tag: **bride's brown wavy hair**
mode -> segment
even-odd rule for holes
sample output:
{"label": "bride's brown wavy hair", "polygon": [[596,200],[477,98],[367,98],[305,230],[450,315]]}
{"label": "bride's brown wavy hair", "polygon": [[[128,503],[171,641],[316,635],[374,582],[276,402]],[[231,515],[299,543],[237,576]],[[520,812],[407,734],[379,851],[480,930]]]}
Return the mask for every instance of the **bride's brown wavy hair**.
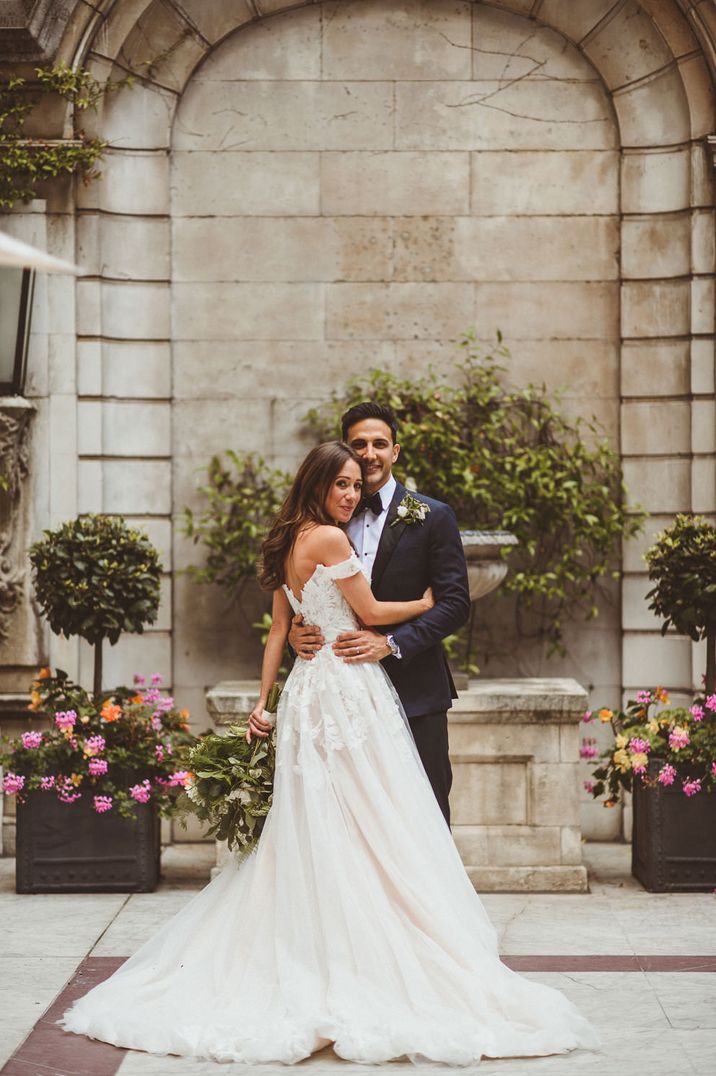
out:
{"label": "bride's brown wavy hair", "polygon": [[350,460],[358,464],[364,477],[365,463],[350,446],[340,440],[320,444],[311,450],[300,465],[290,489],[277,516],[262,545],[262,554],[258,569],[258,581],[263,589],[275,590],[286,581],[285,564],[300,528],[307,523],[336,525],[326,512],[325,504],[331,485],[346,462]]}

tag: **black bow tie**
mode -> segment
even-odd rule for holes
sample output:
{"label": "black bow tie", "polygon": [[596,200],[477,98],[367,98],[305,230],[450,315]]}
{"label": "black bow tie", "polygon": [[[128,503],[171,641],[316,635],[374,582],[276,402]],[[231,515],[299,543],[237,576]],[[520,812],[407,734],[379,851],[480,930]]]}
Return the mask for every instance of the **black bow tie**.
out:
{"label": "black bow tie", "polygon": [[380,493],[377,492],[369,497],[365,498],[359,507],[356,514],[359,514],[369,508],[378,517],[384,510],[383,504],[381,498]]}

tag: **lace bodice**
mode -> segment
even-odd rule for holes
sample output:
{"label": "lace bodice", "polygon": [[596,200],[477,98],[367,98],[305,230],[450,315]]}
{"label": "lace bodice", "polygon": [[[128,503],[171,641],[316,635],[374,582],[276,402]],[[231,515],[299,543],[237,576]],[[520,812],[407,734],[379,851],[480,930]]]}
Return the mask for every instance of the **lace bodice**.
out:
{"label": "lace bodice", "polygon": [[350,577],[364,570],[356,553],[352,553],[347,559],[335,565],[327,566],[319,563],[311,576],[304,585],[300,602],[285,583],[283,588],[294,611],[303,614],[305,623],[317,625],[328,643],[333,642],[340,633],[357,629],[358,623],[355,614],[336,584],[336,580]]}

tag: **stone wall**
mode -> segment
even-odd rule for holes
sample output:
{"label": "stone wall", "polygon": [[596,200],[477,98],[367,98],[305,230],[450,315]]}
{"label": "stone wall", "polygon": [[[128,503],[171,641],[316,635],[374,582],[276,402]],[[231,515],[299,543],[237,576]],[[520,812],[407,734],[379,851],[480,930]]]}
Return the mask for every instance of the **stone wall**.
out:
{"label": "stone wall", "polygon": [[37,522],[89,511],[119,512],[150,530],[167,567],[161,621],[145,637],[125,639],[108,653],[107,680],[124,679],[136,668],[160,670],[203,721],[203,689],[209,682],[252,673],[258,654],[242,615],[180,574],[191,553],[173,529],[173,516],[190,501],[209,452],[229,446],[256,449],[287,468],[305,451],[300,416],[359,366],[381,364],[399,372],[425,370],[429,362],[453,377],[456,335],[473,323],[486,337],[499,325],[513,353],[508,375],[517,383],[531,377],[566,388],[565,405],[572,413],[597,414],[624,453],[631,494],[653,513],[644,540],[625,549],[623,588],[606,598],[600,620],[573,633],[568,660],[553,663],[526,646],[510,656],[510,673],[573,675],[605,702],[657,678],[679,695],[697,681],[702,657],[687,639],[661,636],[642,599],[647,587],[640,555],[654,533],[680,508],[716,514],[714,460],[712,164],[703,139],[714,130],[711,29],[716,29],[713,4],[542,0],[289,3],[284,0],[99,0],[72,8],[58,57],[88,63],[100,78],[137,72],[135,88],[108,97],[90,124],[111,144],[102,180],[51,209],[58,251],[69,242],[89,276],[57,286],[46,326],[60,350],[30,370],[47,394],[36,423],[49,471],[36,481],[47,502]]}

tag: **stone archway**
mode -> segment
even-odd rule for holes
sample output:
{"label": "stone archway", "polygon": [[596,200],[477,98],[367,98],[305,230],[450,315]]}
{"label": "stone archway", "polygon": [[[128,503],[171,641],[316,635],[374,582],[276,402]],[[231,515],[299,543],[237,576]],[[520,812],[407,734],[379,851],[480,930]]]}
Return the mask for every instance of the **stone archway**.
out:
{"label": "stone archway", "polygon": [[[563,4],[554,0],[514,0],[505,3],[435,5],[451,12],[522,18],[530,32],[558,35],[596,71],[616,117],[620,205],[620,356],[613,369],[612,401],[619,400],[621,436],[627,474],[634,496],[652,510],[656,529],[677,508],[714,512],[713,411],[713,219],[710,166],[702,140],[714,127],[708,22],[712,5],[617,2]],[[259,2],[204,3],[198,0],[117,0],[97,6],[102,15],[76,11],[62,54],[87,57],[101,78],[121,69],[137,70],[143,78],[131,93],[108,100],[97,120],[98,130],[113,142],[102,186],[79,192],[77,226],[81,252],[96,268],[96,277],[77,283],[80,425],[87,431],[80,461],[81,488],[87,491],[82,507],[121,511],[148,522],[167,549],[171,510],[171,365],[169,153],[172,123],[188,79],[223,38],[258,18],[292,8],[315,9],[318,5]],[[673,686],[687,689],[691,676],[691,646],[686,640],[659,636],[643,605],[644,577],[636,548],[627,552],[624,592],[623,685],[643,686],[656,667]],[[390,5],[407,54],[421,47],[412,29],[433,5],[417,2]],[[169,665],[169,620],[142,645],[156,645],[157,662]],[[432,96],[414,122],[433,122],[448,111]],[[526,282],[497,279],[494,304]],[[143,431],[128,450],[122,433],[127,423]],[[345,24],[344,11],[357,7],[348,1],[326,5]],[[413,243],[435,247],[411,222]],[[441,63],[437,37],[433,55],[423,55],[422,64]],[[607,189],[595,171],[594,195]],[[149,57],[159,57],[149,70],[143,65]],[[174,446],[184,431],[175,424]],[[176,665],[184,660],[183,648],[177,648]],[[507,180],[498,194],[509,198]],[[453,50],[472,43],[458,39]]]}

